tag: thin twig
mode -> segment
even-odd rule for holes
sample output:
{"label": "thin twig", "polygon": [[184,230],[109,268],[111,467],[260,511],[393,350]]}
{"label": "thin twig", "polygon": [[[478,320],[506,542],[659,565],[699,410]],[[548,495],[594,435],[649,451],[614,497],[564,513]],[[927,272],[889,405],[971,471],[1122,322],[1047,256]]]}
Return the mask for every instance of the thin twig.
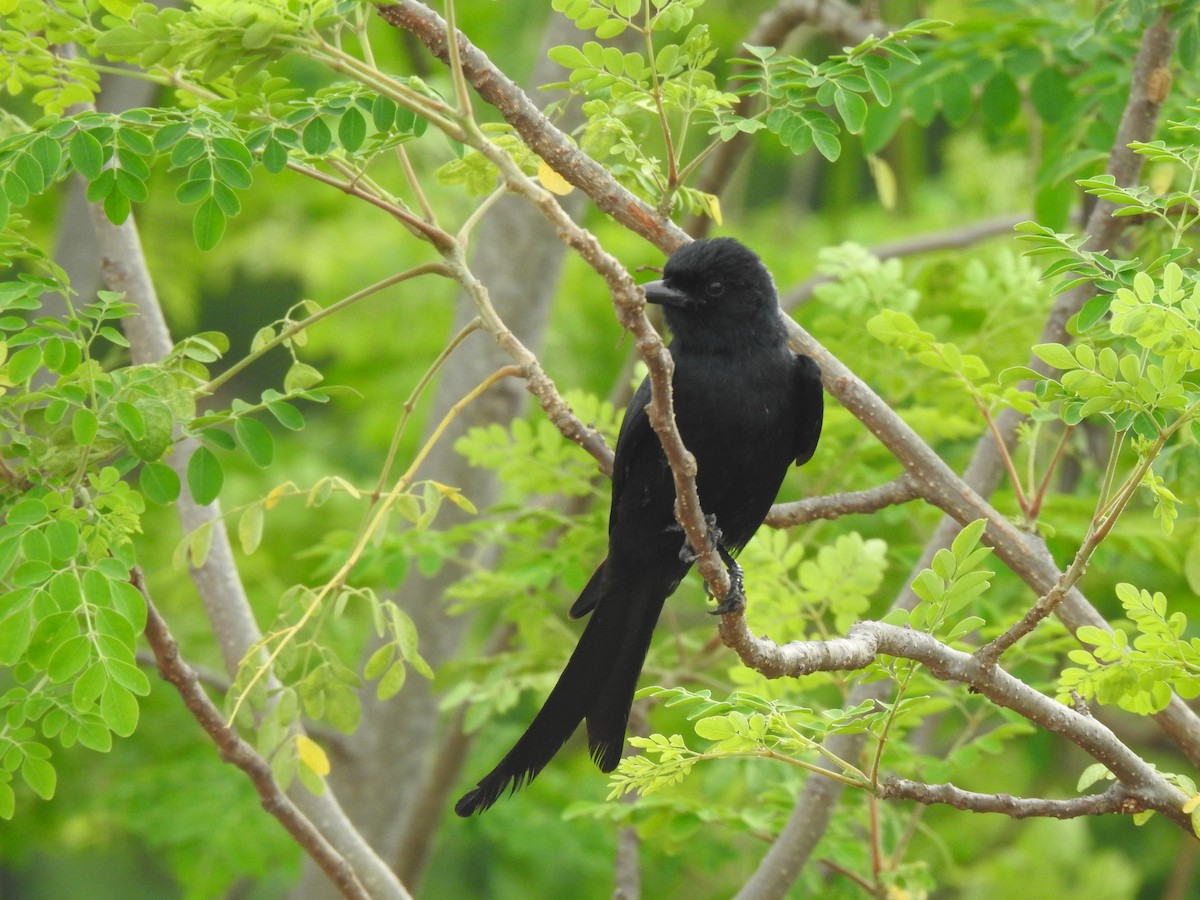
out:
{"label": "thin twig", "polygon": [[906,472],[891,481],[867,490],[819,496],[786,503],[776,504],[772,507],[765,521],[768,526],[776,528],[792,527],[820,519],[835,519],[846,515],[872,513],[888,506],[906,503],[920,497],[920,492],[915,480]]}
{"label": "thin twig", "polygon": [[[966,248],[999,236],[1011,235],[1015,226],[1031,217],[1027,214],[1007,214],[952,228],[876,245],[867,249],[870,254],[881,261],[941,251]],[[781,307],[789,311],[809,301],[812,297],[816,288],[835,279],[832,275],[818,274],[809,277],[792,288],[781,298]]]}
{"label": "thin twig", "polygon": [[1109,814],[1128,815],[1143,812],[1146,808],[1140,800],[1117,783],[1101,793],[1067,799],[1031,798],[1016,797],[1003,793],[989,794],[964,790],[951,784],[929,784],[896,777],[885,779],[879,786],[878,797],[890,800],[911,800],[924,804],[946,804],[962,810],[980,813],[998,813],[1017,819],[1036,817],[1064,819]]}
{"label": "thin twig", "polygon": [[405,428],[415,409],[417,401],[432,380],[458,346],[472,333],[481,327],[482,321],[477,315],[453,336],[419,380],[403,404],[401,417],[395,430],[376,485],[371,495],[373,503],[379,499],[390,475]]}
{"label": "thin twig", "polygon": [[448,275],[448,271],[440,263],[427,263],[387,277],[323,308],[302,320],[295,322],[283,329],[270,340],[198,389],[199,394],[210,394],[271,350],[285,343],[318,322],[380,291],[413,278],[429,274]]}

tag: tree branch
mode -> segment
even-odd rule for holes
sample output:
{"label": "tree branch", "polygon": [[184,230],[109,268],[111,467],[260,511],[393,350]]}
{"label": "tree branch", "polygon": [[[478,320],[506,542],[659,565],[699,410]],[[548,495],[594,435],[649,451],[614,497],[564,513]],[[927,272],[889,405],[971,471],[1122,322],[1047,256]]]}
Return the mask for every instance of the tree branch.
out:
{"label": "tree branch", "polygon": [[1190,817],[1181,810],[1187,798],[1152,767],[1122,743],[1105,725],[1051,699],[1008,673],[943,644],[927,633],[878,622],[861,622],[852,627],[846,637],[822,641],[796,641],[783,645],[751,634],[741,613],[723,615],[719,626],[724,642],[736,651],[744,664],[769,678],[798,677],[820,671],[845,671],[865,668],[883,655],[915,660],[940,680],[961,682],[999,706],[1010,709],[1045,730],[1071,741],[1109,769],[1127,790],[1129,798],[1149,809],[1155,809],[1190,833]]}
{"label": "tree branch", "polygon": [[[529,97],[460,32],[458,38],[462,74],[483,99],[496,108],[527,145],[569,183],[583,191],[598,208],[635,233],[642,235],[668,254],[689,238],[682,230],[614,180],[608,170],[585,154],[536,107]],[[380,4],[377,8],[384,21],[413,34],[438,59],[449,65],[450,56],[444,20],[429,8],[415,0],[398,0],[400,2]]]}
{"label": "tree branch", "polygon": [[[211,548],[203,566],[191,566],[188,571],[199,593],[228,672],[232,674],[262,636],[255,619],[233,557],[232,549],[218,503],[199,506],[185,490],[176,503],[185,532],[208,525],[212,530]],[[123,321],[135,364],[159,361],[173,345],[144,254],[133,214],[118,226],[109,222],[98,202],[89,205],[100,251],[102,272],[109,289],[125,293],[125,299],[137,308],[138,314]],[[345,816],[331,790],[318,798],[300,787],[294,802],[306,811],[310,822],[318,821],[324,835],[352,865],[358,879],[369,887],[374,896],[401,899],[409,895]],[[188,458],[197,445],[193,440],[183,440],[168,459],[184,483]]]}
{"label": "tree branch", "polygon": [[787,528],[820,519],[835,519],[845,515],[871,513],[888,506],[904,504],[921,496],[915,481],[909,473],[905,472],[891,481],[872,489],[807,498],[797,501],[773,505],[765,521],[768,526],[776,528]]}
{"label": "tree branch", "polygon": [[[269,764],[225,722],[221,712],[204,692],[197,674],[181,657],[178,645],[150,597],[139,570],[134,568],[131,580],[144,597],[147,607],[146,637],[153,651],[159,672],[179,693],[189,711],[219,749],[223,760],[241,769],[254,785],[264,809],[279,821],[295,840],[324,872],[344,896],[353,900],[371,900],[368,893],[345,858],[337,852],[304,814],[283,792],[275,781]],[[402,888],[398,897],[409,896]]]}
{"label": "tree branch", "polygon": [[999,813],[1017,819],[1036,817],[1064,819],[1109,814],[1132,814],[1144,811],[1143,803],[1118,783],[1101,793],[1063,800],[1040,798],[1022,798],[1003,793],[989,794],[967,791],[950,784],[929,784],[894,777],[883,780],[878,787],[877,797],[890,800],[911,800],[924,804],[946,804],[962,810],[980,813]]}

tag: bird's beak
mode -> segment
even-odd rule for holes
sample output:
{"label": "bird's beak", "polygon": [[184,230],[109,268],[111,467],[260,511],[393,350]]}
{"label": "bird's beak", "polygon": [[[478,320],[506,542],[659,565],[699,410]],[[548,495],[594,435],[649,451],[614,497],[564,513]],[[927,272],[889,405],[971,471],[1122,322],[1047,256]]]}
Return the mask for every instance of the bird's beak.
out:
{"label": "bird's beak", "polygon": [[655,280],[642,285],[647,302],[653,303],[669,307],[683,307],[689,304],[687,295],[666,285],[663,280]]}

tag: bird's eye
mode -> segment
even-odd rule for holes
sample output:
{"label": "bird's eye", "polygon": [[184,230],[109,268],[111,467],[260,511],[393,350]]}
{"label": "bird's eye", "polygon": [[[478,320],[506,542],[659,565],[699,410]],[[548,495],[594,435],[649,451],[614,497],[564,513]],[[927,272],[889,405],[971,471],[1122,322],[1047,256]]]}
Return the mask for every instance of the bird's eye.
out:
{"label": "bird's eye", "polygon": [[723,282],[719,281],[712,281],[706,288],[706,294],[710,297],[719,297],[724,293],[725,289]]}

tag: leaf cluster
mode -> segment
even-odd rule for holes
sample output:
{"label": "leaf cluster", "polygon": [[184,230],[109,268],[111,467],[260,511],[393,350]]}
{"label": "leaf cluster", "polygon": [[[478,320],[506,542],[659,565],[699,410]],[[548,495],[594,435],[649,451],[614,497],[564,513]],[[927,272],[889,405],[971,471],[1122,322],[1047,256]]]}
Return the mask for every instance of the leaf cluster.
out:
{"label": "leaf cluster", "polygon": [[942,548],[935,554],[930,567],[921,571],[912,582],[912,590],[921,601],[910,610],[896,610],[884,619],[891,624],[907,626],[932,634],[947,643],[960,639],[985,624],[983,618],[973,615],[959,619],[955,617],[969,606],[987,590],[995,573],[980,566],[991,554],[990,548],[979,545],[986,526],[985,520],[977,520],[961,530],[949,548]]}
{"label": "leaf cluster", "polygon": [[1080,628],[1079,640],[1095,648],[1070,651],[1069,658],[1078,665],[1064,669],[1059,680],[1060,699],[1067,702],[1072,694],[1104,704],[1112,704],[1141,715],[1155,714],[1165,708],[1174,693],[1187,700],[1200,695],[1200,638],[1186,636],[1188,621],[1182,612],[1169,613],[1166,597],[1160,592],[1149,592],[1125,582],[1116,586],[1116,594],[1128,618],[1130,631],[1119,629],[1110,631],[1092,626]]}
{"label": "leaf cluster", "polygon": [[840,126],[825,110],[834,108],[847,132],[861,134],[868,118],[868,95],[884,108],[892,104],[892,60],[901,60],[916,67],[920,61],[904,44],[945,23],[919,19],[882,37],[871,36],[854,47],[816,64],[804,59],[782,55],[776,48],[745,45],[752,57],[737,60],[751,72],[737,77],[746,83],[739,90],[739,95],[762,98],[765,106],[751,118],[734,115],[723,117],[711,131],[727,141],[740,132],[752,133],[765,127],[794,154],[799,155],[814,147],[829,161],[835,161],[841,154]]}

